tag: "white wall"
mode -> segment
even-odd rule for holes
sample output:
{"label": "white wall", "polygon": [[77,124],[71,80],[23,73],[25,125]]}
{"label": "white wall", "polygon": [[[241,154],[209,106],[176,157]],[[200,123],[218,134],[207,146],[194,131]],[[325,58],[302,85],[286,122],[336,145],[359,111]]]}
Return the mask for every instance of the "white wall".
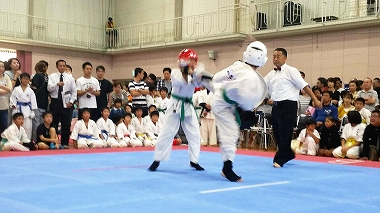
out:
{"label": "white wall", "polygon": [[[22,37],[27,37],[28,35],[28,21],[27,17],[29,8],[29,1],[27,0],[15,0],[11,1],[7,0],[0,0],[0,30],[2,34],[6,34],[8,32],[6,31],[13,32],[18,32],[16,33],[21,35],[19,36],[25,35]],[[19,16],[15,16],[11,14],[20,14]]]}
{"label": "white wall", "polygon": [[138,0],[140,1],[132,0],[117,0],[113,2],[114,6],[116,15],[114,20],[117,27],[129,26],[138,24],[154,22],[174,18],[174,5],[175,0]]}

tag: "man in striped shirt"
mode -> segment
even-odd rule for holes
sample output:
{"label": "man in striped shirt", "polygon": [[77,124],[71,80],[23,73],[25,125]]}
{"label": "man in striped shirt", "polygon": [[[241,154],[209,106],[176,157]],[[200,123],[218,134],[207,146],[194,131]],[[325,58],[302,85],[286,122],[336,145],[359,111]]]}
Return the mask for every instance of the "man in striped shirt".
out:
{"label": "man in striped shirt", "polygon": [[145,71],[141,68],[137,67],[134,71],[134,80],[129,83],[128,88],[132,97],[132,105],[134,109],[137,107],[142,108],[143,112],[143,117],[147,115],[148,115],[148,108],[147,104],[146,97],[149,93],[149,89],[147,85],[144,81],[146,76]]}

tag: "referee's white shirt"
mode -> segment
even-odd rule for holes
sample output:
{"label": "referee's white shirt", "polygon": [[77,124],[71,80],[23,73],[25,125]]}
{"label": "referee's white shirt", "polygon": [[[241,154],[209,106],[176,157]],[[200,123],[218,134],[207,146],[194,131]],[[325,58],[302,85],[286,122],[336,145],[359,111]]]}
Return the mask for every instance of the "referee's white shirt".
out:
{"label": "referee's white shirt", "polygon": [[273,70],[268,73],[264,78],[264,79],[267,84],[269,92],[273,101],[282,101],[286,100],[297,101],[299,100],[299,93],[301,89],[308,85],[308,84],[302,77],[298,69],[290,66],[285,63],[285,64],[281,66],[281,71],[277,71]]}
{"label": "referee's white shirt", "polygon": [[[70,93],[71,97],[70,98],[70,103],[74,103],[77,97],[76,85],[75,82],[74,78],[70,75],[64,72],[63,75],[63,83],[64,81],[63,92],[64,94],[69,93]],[[58,98],[58,94],[59,86],[56,84],[60,82],[60,77],[61,73],[60,72],[56,72],[49,75],[48,83],[48,87],[47,88],[50,93],[51,98],[57,99]]]}

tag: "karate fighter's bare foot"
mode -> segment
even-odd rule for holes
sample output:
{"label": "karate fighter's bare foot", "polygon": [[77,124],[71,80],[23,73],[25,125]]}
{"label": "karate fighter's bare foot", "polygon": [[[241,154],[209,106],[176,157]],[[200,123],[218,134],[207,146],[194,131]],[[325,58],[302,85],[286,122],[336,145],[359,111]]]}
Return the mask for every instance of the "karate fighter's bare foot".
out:
{"label": "karate fighter's bare foot", "polygon": [[197,163],[191,162],[190,160],[190,166],[195,168],[195,169],[200,171],[204,170],[206,170],[202,167]]}
{"label": "karate fighter's bare foot", "polygon": [[234,182],[243,182],[241,176],[236,175],[236,174],[232,169],[232,161],[228,160],[229,161],[225,161],[224,164],[221,175],[229,180],[229,181]]}
{"label": "karate fighter's bare foot", "polygon": [[273,167],[277,168],[281,168],[282,166],[275,162],[273,163]]}
{"label": "karate fighter's bare foot", "polygon": [[147,169],[150,171],[156,171],[156,170],[158,167],[160,163],[159,161],[154,161],[150,167]]}

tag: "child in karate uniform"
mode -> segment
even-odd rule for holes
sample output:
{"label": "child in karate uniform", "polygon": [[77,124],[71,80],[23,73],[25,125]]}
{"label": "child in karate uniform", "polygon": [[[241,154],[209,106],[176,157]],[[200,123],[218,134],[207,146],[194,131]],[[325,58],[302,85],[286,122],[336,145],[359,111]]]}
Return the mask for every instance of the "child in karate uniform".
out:
{"label": "child in karate uniform", "polygon": [[20,86],[15,87],[11,95],[10,100],[10,106],[12,109],[12,114],[17,113],[15,112],[21,113],[24,115],[24,119],[23,126],[27,135],[28,138],[31,142],[32,138],[32,120],[35,116],[34,110],[38,109],[34,91],[30,88],[29,84],[30,80],[30,75],[27,73],[23,73],[20,75],[20,79],[21,83]]}
{"label": "child in karate uniform", "polygon": [[71,138],[74,142],[74,147],[81,149],[90,148],[88,147],[95,148],[103,148],[103,144],[101,132],[95,121],[94,121],[90,119],[91,113],[90,109],[86,108],[82,108],[80,112],[82,119],[77,121],[75,125],[71,134]]}
{"label": "child in karate uniform", "polygon": [[133,125],[131,123],[132,116],[130,113],[126,113],[124,116],[124,118],[123,122],[119,123],[119,124],[116,129],[116,133],[118,138],[119,138],[119,142],[121,146],[130,146],[134,147],[139,146],[139,147],[143,146],[143,145],[142,141],[137,138],[136,133],[136,132]]}
{"label": "child in karate uniform", "polygon": [[24,117],[22,113],[15,113],[12,117],[13,123],[1,134],[2,140],[0,143],[0,151],[26,151],[35,150],[37,149],[37,145],[30,141],[25,132],[25,131],[23,127],[24,121]]}
{"label": "child in karate uniform", "polygon": [[298,139],[300,142],[300,144],[296,151],[297,154],[310,155],[314,156],[317,154],[319,147],[320,136],[318,132],[315,128],[316,128],[316,122],[313,118],[309,118],[306,122],[306,128],[302,130],[301,131],[299,135]]}
{"label": "child in karate uniform", "polygon": [[120,147],[120,145],[117,141],[117,140],[115,132],[115,124],[108,118],[110,114],[110,111],[108,107],[104,107],[101,112],[102,117],[99,118],[96,123],[101,131],[101,133],[104,139],[103,142],[104,147]]}
{"label": "child in karate uniform", "polygon": [[135,112],[136,117],[132,118],[131,123],[135,129],[137,138],[143,143],[146,137],[145,132],[145,124],[146,126],[145,119],[142,117],[143,113],[143,109],[140,107],[136,107]]}
{"label": "child in karate uniform", "polygon": [[155,146],[157,139],[162,127],[161,128],[161,123],[157,120],[159,120],[159,113],[158,111],[154,111],[150,113],[150,120],[146,125],[146,137],[144,143],[145,146]]}

